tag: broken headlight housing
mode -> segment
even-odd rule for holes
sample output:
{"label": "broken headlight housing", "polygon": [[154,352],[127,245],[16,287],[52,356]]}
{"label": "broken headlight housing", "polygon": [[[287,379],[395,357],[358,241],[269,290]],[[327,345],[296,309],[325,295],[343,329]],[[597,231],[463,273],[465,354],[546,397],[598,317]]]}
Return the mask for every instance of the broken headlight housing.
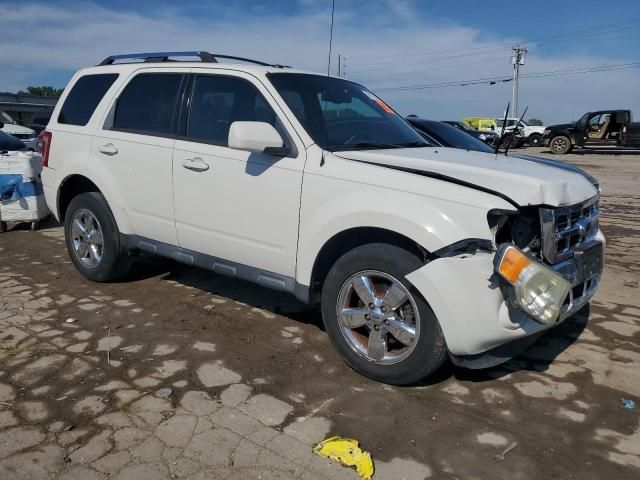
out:
{"label": "broken headlight housing", "polygon": [[562,306],[572,286],[564,277],[545,265],[527,255],[518,248],[512,244],[505,243],[500,245],[494,259],[495,270],[513,289],[513,300],[517,307],[522,310],[539,323],[549,326],[556,322],[560,314]]}

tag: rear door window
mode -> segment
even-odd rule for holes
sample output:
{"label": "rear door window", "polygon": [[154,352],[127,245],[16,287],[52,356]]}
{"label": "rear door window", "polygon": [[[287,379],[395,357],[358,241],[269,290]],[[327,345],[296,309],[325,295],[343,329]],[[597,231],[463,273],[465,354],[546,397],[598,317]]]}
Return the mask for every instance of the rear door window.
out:
{"label": "rear door window", "polygon": [[118,77],[118,74],[112,73],[108,74],[101,74],[87,75],[80,78],[74,85],[68,95],[61,109],[58,119],[58,123],[71,125],[82,126],[86,125],[93,114],[95,109],[104,96],[107,91]]}
{"label": "rear door window", "polygon": [[186,130],[186,137],[190,140],[224,146],[228,146],[228,135],[231,124],[235,121],[260,121],[276,126],[276,115],[267,102],[254,85],[243,79],[224,76],[214,76],[204,75],[195,77],[189,117]]}
{"label": "rear door window", "polygon": [[147,74],[140,74],[133,78],[125,88],[117,101],[113,125],[113,129],[135,133],[163,136],[175,133],[176,115],[179,93],[183,75],[178,73],[169,74],[149,73]]}

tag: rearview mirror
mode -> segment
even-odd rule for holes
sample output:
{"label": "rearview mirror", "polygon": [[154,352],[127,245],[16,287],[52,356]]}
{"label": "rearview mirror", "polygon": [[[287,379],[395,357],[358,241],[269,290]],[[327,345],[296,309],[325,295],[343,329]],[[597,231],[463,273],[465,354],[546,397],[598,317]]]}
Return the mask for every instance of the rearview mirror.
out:
{"label": "rearview mirror", "polygon": [[323,91],[321,94],[321,102],[329,102],[335,104],[342,104],[351,103],[353,99],[352,94],[345,88],[337,86],[333,86],[328,89]]}
{"label": "rearview mirror", "polygon": [[265,122],[245,121],[235,121],[230,126],[228,138],[228,146],[235,149],[280,156],[284,156],[289,153],[289,149],[285,147],[282,137],[271,124]]}

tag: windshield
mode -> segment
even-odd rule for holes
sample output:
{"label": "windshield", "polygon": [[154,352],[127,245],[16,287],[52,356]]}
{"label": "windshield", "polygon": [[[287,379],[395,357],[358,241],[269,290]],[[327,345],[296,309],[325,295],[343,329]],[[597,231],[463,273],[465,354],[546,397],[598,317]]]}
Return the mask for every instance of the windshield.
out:
{"label": "windshield", "polygon": [[348,150],[360,150],[382,148],[404,148],[432,146],[380,99],[360,85],[340,79],[310,74],[280,73],[270,73],[268,77],[278,92],[308,133],[319,146],[329,151]]}
{"label": "windshield", "polygon": [[5,112],[4,111],[0,111],[0,121],[6,124],[16,124],[15,120],[8,114]]}
{"label": "windshield", "polygon": [[447,121],[446,123],[465,131],[470,131],[475,132],[478,131],[469,125],[463,122],[451,122]]}
{"label": "windshield", "polygon": [[489,153],[494,153],[493,149],[484,143],[469,134],[443,122],[430,121],[424,120],[410,120],[414,126],[427,134],[446,147],[477,151]]}
{"label": "windshield", "polygon": [[589,111],[588,113],[584,114],[578,121],[577,123],[580,124],[586,123],[587,119],[591,114]]}

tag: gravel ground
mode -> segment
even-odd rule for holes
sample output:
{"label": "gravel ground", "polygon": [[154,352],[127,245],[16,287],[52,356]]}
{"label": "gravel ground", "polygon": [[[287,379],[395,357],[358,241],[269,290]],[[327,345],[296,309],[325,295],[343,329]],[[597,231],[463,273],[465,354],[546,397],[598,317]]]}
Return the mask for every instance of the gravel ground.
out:
{"label": "gravel ground", "polygon": [[[580,152],[560,158],[583,167],[601,180],[603,193],[602,227],[608,239],[606,270],[601,287],[591,305],[540,339],[528,352],[497,368],[475,373],[447,365],[435,378],[416,386],[401,388],[371,382],[348,369],[329,345],[318,312],[295,302],[292,298],[165,260],[141,257],[127,283],[93,284],[79,277],[68,260],[60,227],[50,223],[34,233],[18,226],[0,238],[0,479],[62,478],[67,479],[338,479],[359,478],[353,471],[312,455],[311,445],[332,434],[356,438],[374,457],[377,479],[631,479],[640,477],[640,408],[623,409],[621,399],[640,401],[640,221],[640,155]],[[544,149],[528,148],[525,153],[546,155]]]}

